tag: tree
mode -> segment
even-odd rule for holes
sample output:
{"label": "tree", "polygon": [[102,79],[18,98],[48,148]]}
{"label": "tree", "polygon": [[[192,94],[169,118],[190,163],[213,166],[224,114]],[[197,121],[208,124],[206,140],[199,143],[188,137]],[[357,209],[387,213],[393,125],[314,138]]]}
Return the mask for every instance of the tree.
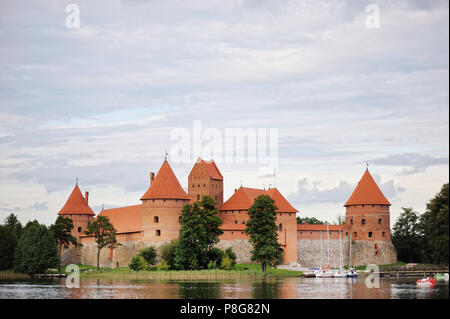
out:
{"label": "tree", "polygon": [[276,211],[278,208],[274,205],[274,201],[269,195],[261,195],[255,199],[254,204],[250,207],[248,212],[250,218],[246,225],[245,233],[250,236],[249,242],[252,244],[253,248],[251,252],[252,255],[251,260],[261,263],[262,271],[265,275],[266,271],[266,265],[274,266],[279,263],[282,257],[281,247],[278,241],[277,227],[275,223],[276,219]]}
{"label": "tree", "polygon": [[146,270],[148,269],[148,264],[142,255],[138,254],[131,259],[131,261],[128,266],[129,266],[129,268],[135,271]]}
{"label": "tree", "polygon": [[141,250],[139,254],[142,256],[147,263],[148,265],[152,265],[156,264],[157,253],[155,248],[151,246],[149,247],[147,247]]}
{"label": "tree", "polygon": [[433,263],[448,264],[449,262],[449,184],[445,183],[438,194],[427,203],[425,213],[420,216],[421,232],[423,237],[426,261],[429,261]]}
{"label": "tree", "polygon": [[229,256],[224,254],[221,261],[221,268],[227,270],[231,270],[233,267],[231,258]]}
{"label": "tree", "polygon": [[319,220],[314,217],[303,217],[303,218],[298,216],[297,219],[297,224],[301,224],[305,223],[312,224],[328,224],[328,222]]}
{"label": "tree", "polygon": [[208,259],[211,264],[212,264],[212,268],[220,267],[221,265],[222,258],[224,254],[224,251],[216,247],[212,247],[208,252]]}
{"label": "tree", "polygon": [[58,272],[60,272],[61,261],[61,257],[62,249],[66,249],[70,247],[70,245],[78,246],[76,238],[72,236],[71,232],[74,226],[71,218],[66,217],[59,215],[54,224],[50,226],[50,230],[52,231],[57,242],[58,250]]}
{"label": "tree", "polygon": [[180,231],[175,258],[175,265],[177,269],[203,269],[207,268],[209,261],[208,256],[208,252],[215,244],[219,242],[219,237],[223,232],[219,227],[223,224],[215,207],[215,203],[210,196],[203,196],[202,200],[184,206],[181,214],[180,223]]}
{"label": "tree", "polygon": [[15,249],[17,244],[16,239],[13,233],[10,228],[5,225],[0,225],[0,270],[6,270],[11,269],[13,265],[14,255]]}
{"label": "tree", "polygon": [[20,222],[14,214],[10,214],[4,221],[4,223],[12,232],[15,237],[15,238],[17,242],[20,238],[22,234],[22,230],[23,228]]}
{"label": "tree", "polygon": [[336,217],[336,221],[334,223],[337,225],[345,225],[346,219],[344,215],[342,215],[338,214]]}
{"label": "tree", "polygon": [[39,224],[36,220],[27,224],[19,241],[16,250],[14,264],[14,271],[19,272],[30,274],[30,275],[43,272],[50,267],[55,267],[57,264],[58,254],[56,241],[51,231],[44,225]]}
{"label": "tree", "polygon": [[420,262],[422,259],[422,237],[420,232],[419,213],[414,211],[413,208],[402,208],[403,210],[393,227],[392,242],[397,251],[398,259],[407,262]]}
{"label": "tree", "polygon": [[231,247],[230,247],[225,250],[224,255],[228,256],[230,258],[231,262],[231,266],[234,267],[236,263],[236,259],[237,259],[236,255],[233,251]]}
{"label": "tree", "polygon": [[167,266],[168,264],[169,269],[176,269],[175,264],[176,249],[178,241],[177,240],[173,240],[161,246],[160,255],[161,259],[166,262]]}
{"label": "tree", "polygon": [[87,229],[84,233],[89,236],[94,236],[95,240],[97,244],[97,270],[99,270],[99,262],[101,249],[105,247],[113,249],[120,244],[116,241],[116,231],[114,227],[106,216],[98,216],[94,221],[88,222]]}

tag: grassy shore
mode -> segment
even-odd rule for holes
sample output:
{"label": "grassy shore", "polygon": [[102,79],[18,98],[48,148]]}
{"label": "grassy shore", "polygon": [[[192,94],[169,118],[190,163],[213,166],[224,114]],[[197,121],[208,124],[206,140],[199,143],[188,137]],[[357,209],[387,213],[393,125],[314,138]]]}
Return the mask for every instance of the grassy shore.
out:
{"label": "grassy shore", "polygon": [[0,271],[0,280],[13,280],[30,279],[31,277],[29,275],[20,273],[17,273],[11,270],[7,270],[3,271]]}
{"label": "grassy shore", "polygon": [[[173,270],[163,271],[159,270],[143,271],[136,272],[127,267],[113,268],[115,269],[106,268],[102,268],[98,271],[92,266],[80,265],[81,277],[88,277],[93,278],[100,277],[104,278],[109,277],[115,277],[125,279],[171,279],[178,280],[193,279],[198,280],[231,279],[239,278],[254,279],[262,279],[264,276],[261,271],[261,266],[256,264],[237,264],[232,270],[212,269],[179,271]],[[268,268],[266,276],[268,278],[284,277],[288,276],[295,277],[301,277],[303,272],[272,268]],[[61,272],[65,272],[65,267],[62,267]]]}

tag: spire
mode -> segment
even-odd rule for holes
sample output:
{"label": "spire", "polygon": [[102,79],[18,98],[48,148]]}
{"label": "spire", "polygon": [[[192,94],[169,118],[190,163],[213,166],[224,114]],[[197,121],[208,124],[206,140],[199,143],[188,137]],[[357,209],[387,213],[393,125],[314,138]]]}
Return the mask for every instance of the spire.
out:
{"label": "spire", "polygon": [[161,167],[146,193],[141,197],[141,200],[150,199],[190,199],[190,198],[183,189],[180,184],[178,180],[170,166],[167,160],[163,162]]}
{"label": "spire", "polygon": [[390,203],[383,194],[374,180],[369,171],[367,166],[366,170],[362,177],[357,186],[350,197],[344,205],[344,206],[359,205],[365,205],[363,204],[372,205],[391,205]]}
{"label": "spire", "polygon": [[71,215],[69,214],[78,215],[76,214],[85,215],[95,215],[95,214],[86,202],[86,200],[83,196],[79,188],[77,183],[62,209],[58,213],[58,215]]}

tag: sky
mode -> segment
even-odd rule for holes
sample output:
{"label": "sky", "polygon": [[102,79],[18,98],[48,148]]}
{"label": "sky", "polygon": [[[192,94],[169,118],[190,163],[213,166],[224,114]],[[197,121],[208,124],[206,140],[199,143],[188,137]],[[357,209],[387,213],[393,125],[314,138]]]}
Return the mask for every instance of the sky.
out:
{"label": "sky", "polygon": [[[78,179],[81,190],[90,192],[89,204],[97,214],[101,209],[138,204],[149,185],[149,171],[158,172],[167,151],[169,161],[182,186],[187,190],[187,177],[196,158],[208,153],[206,149],[195,149],[195,123],[201,123],[201,133],[211,130],[224,136],[227,129],[245,129],[256,132],[277,129],[277,163],[275,173],[262,172],[260,161],[217,161],[224,178],[225,200],[240,186],[261,188],[275,185],[302,215],[332,222],[345,213],[344,205],[369,163],[369,170],[391,204],[391,226],[406,206],[423,213],[427,203],[449,179],[449,1],[342,1],[236,0],[180,1],[173,0],[47,1],[0,1],[0,221],[13,212],[23,223],[35,219],[47,225],[53,223]],[[178,140],[173,136],[178,128],[190,133],[183,142],[190,151],[190,161],[177,161],[173,150]],[[74,27],[74,11],[65,9],[70,2],[79,8],[79,27]]]}

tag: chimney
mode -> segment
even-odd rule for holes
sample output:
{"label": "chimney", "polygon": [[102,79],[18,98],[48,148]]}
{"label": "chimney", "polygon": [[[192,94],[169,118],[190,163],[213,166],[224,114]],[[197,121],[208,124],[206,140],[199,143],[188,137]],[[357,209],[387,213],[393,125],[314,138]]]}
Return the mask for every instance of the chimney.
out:
{"label": "chimney", "polygon": [[152,184],[155,176],[154,172],[150,172],[150,186]]}
{"label": "chimney", "polygon": [[87,191],[85,191],[85,200],[87,206],[88,204],[89,192]]}

